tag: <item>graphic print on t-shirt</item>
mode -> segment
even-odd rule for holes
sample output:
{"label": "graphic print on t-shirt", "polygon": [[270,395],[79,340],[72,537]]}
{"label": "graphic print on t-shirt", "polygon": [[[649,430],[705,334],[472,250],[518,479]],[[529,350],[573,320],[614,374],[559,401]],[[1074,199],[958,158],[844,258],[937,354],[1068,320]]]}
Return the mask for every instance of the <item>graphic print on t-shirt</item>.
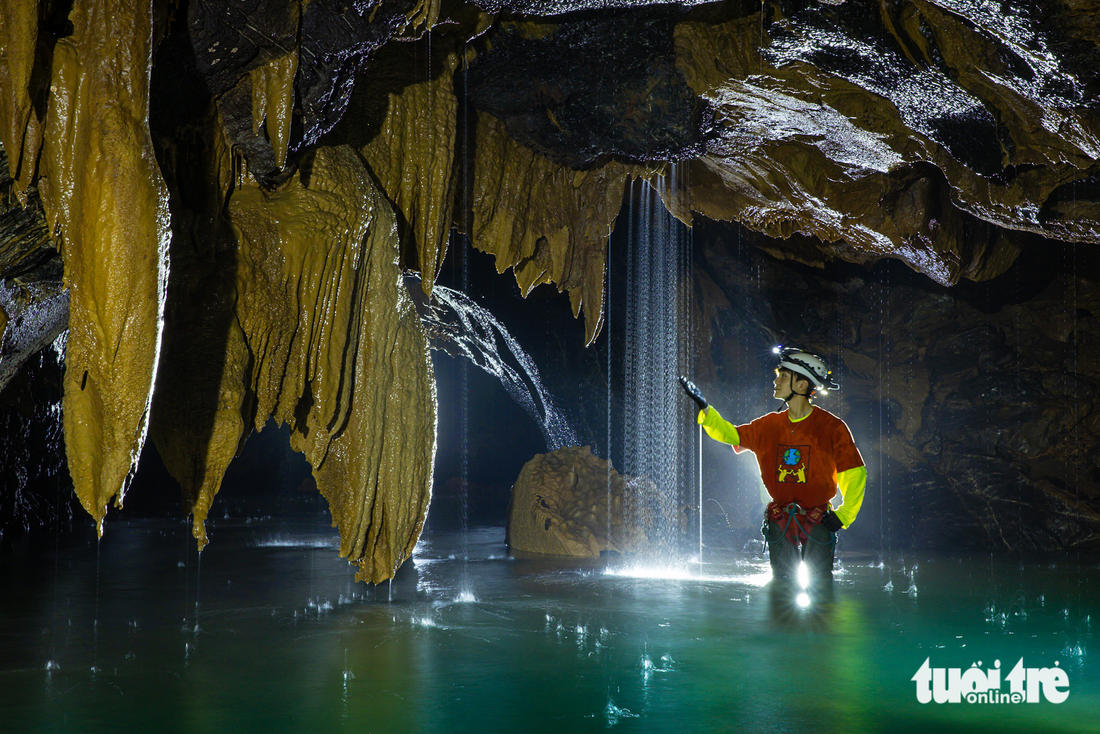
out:
{"label": "graphic print on t-shirt", "polygon": [[793,446],[780,444],[778,453],[779,459],[777,469],[777,481],[781,483],[806,483],[806,471],[809,461],[809,445],[799,445]]}

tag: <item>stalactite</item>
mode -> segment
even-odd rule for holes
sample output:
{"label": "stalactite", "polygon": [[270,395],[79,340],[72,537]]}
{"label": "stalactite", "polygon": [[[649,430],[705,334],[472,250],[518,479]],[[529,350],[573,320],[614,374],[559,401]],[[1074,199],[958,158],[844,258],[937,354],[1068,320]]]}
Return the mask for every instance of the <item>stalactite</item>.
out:
{"label": "stalactite", "polygon": [[261,124],[265,124],[267,135],[275,154],[276,165],[281,168],[285,165],[290,134],[294,96],[294,85],[298,64],[298,50],[294,49],[286,55],[258,67],[251,72],[253,133],[258,134]]}
{"label": "stalactite", "polygon": [[256,396],[255,424],[258,429],[269,417],[291,426],[291,447],[304,452],[341,534],[340,554],[360,563],[359,578],[376,582],[389,578],[412,551],[427,513],[435,443],[435,395],[426,337],[403,283],[397,260],[396,224],[390,208],[350,148],[318,149],[310,169],[308,185],[298,176],[287,188],[269,195],[256,186],[245,186],[230,199],[230,214],[241,235],[238,317],[253,362],[246,388]]}
{"label": "stalactite", "polygon": [[[33,113],[31,97],[31,84],[38,34],[39,2],[6,2],[0,5],[0,124],[0,142],[7,153],[11,176],[16,182],[15,189],[22,202],[26,203],[25,192],[33,176],[34,161],[41,141],[41,121]],[[30,150],[31,156],[24,156],[24,150]]]}
{"label": "stalactite", "polygon": [[577,171],[550,161],[511,139],[500,121],[488,114],[477,114],[476,143],[467,164],[473,166],[469,206],[471,217],[469,232],[474,247],[496,256],[498,273],[512,268],[521,291],[526,294],[536,285],[553,282],[559,290],[568,292],[575,317],[585,312],[586,344],[594,341],[603,322],[603,291],[607,241],[622,203],[623,192],[630,176],[645,176],[643,169],[614,161],[587,171]]}
{"label": "stalactite", "polygon": [[440,17],[442,6],[442,0],[417,0],[413,6],[405,15],[408,22],[408,32],[416,33],[436,26]]}
{"label": "stalactite", "polygon": [[172,270],[169,280],[162,365],[155,390],[150,434],[169,473],[180,483],[185,507],[193,515],[192,532],[201,549],[207,542],[205,520],[225,472],[251,428],[245,409],[244,371],[249,362],[248,348],[236,316],[239,246],[237,234],[227,215],[226,204],[240,170],[240,160],[229,147],[220,115],[211,108],[190,142],[160,150],[161,165],[171,189],[173,233],[170,252]]}
{"label": "stalactite", "polygon": [[[357,100],[373,107],[384,105],[380,123],[368,133],[371,138],[358,147],[371,172],[389,199],[402,214],[415,245],[422,286],[428,295],[445,255],[451,224],[455,185],[454,153],[456,137],[457,102],[452,82],[459,57],[456,51],[424,44],[399,44],[394,52],[376,61],[361,82]],[[357,104],[349,113],[349,120],[378,119]]]}
{"label": "stalactite", "polygon": [[[0,278],[45,264],[41,250],[57,241],[72,299],[64,398],[66,444],[77,495],[101,528],[108,501],[123,492],[145,438],[153,379],[160,372],[151,430],[195,517],[194,534],[205,544],[204,520],[226,468],[246,435],[269,418],[291,425],[294,446],[306,453],[342,531],[342,553],[361,563],[362,578],[385,579],[411,548],[424,517],[432,459],[432,383],[423,338],[398,278],[398,236],[427,291],[439,270],[452,224],[514,274],[523,293],[544,282],[566,292],[591,344],[602,324],[607,240],[631,177],[652,178],[668,168],[613,142],[623,130],[659,141],[648,82],[687,80],[680,102],[706,100],[715,120],[690,118],[694,159],[677,164],[686,190],[662,189],[666,205],[686,223],[697,213],[787,239],[756,244],[780,257],[818,265],[836,257],[860,263],[895,257],[943,284],[992,278],[1007,270],[1022,250],[1018,230],[1080,242],[1100,242],[1097,190],[1100,125],[1086,93],[1096,84],[1095,13],[1054,8],[1001,25],[984,7],[922,2],[878,3],[879,16],[866,29],[852,4],[711,4],[667,18],[675,49],[615,68],[638,70],[642,83],[581,90],[557,82],[540,88],[538,68],[482,79],[492,105],[479,108],[453,87],[461,54],[489,53],[508,27],[476,7],[430,0],[347,12],[316,2],[308,15],[297,0],[264,8],[257,37],[234,46],[233,3],[198,4],[154,33],[160,5],[87,0],[57,6],[30,0],[0,4],[0,138],[12,178],[1,183],[27,208],[0,212]],[[157,132],[163,182],[147,125],[151,48],[161,29],[181,87],[176,113],[192,103],[211,106]],[[511,113],[506,102],[557,94],[570,89],[579,114],[566,137],[535,136],[539,154],[510,136],[530,107]],[[530,41],[549,29],[573,29],[569,48],[591,48],[616,21],[600,22],[602,36],[585,36],[588,20],[562,16],[531,27]],[[931,375],[913,369],[899,389],[910,403],[925,401]],[[537,113],[535,131],[563,127],[556,99]],[[2,340],[25,328],[21,310],[0,314]],[[907,442],[924,430],[920,414],[905,414],[897,427]],[[556,148],[554,140],[590,142],[580,163]],[[174,277],[166,290],[170,204]],[[167,313],[169,366],[157,358]],[[248,180],[244,159],[265,187]]]}
{"label": "stalactite", "polygon": [[[152,36],[152,4],[135,5],[111,0],[76,0],[69,17],[73,33],[56,41],[37,185],[51,230],[60,229],[65,283],[70,292],[70,314],[63,401],[65,443],[76,494],[101,531],[108,501],[117,496],[120,503],[143,446],[160,344],[167,271],[168,195],[154,158],[148,126],[148,97]],[[24,150],[24,160],[33,160],[32,150]]]}
{"label": "stalactite", "polygon": [[300,173],[274,193],[246,181],[229,197],[228,210],[236,240],[233,318],[200,323],[200,329],[219,323],[223,332],[214,342],[226,345],[214,366],[220,366],[220,383],[205,384],[183,370],[173,374],[181,384],[163,381],[157,391],[168,395],[165,412],[156,414],[155,438],[168,466],[193,500],[194,533],[201,546],[206,540],[204,521],[227,466],[249,429],[260,430],[269,419],[291,427],[291,447],[305,454],[341,534],[340,553],[360,565],[358,578],[378,582],[390,577],[414,547],[427,512],[435,443],[435,394],[426,338],[397,266],[396,223],[391,209],[350,147],[320,148]]}

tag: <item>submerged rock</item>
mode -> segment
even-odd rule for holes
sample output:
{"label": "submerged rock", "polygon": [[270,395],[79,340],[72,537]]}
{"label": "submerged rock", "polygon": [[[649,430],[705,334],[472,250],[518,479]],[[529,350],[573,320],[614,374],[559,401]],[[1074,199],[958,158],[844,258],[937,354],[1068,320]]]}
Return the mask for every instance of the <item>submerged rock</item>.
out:
{"label": "submerged rock", "polygon": [[508,542],[511,550],[555,555],[598,556],[602,551],[635,552],[647,546],[656,521],[657,487],[649,478],[622,476],[606,461],[592,454],[587,447],[566,447],[550,453],[537,455],[524,466],[513,488],[508,518]]}

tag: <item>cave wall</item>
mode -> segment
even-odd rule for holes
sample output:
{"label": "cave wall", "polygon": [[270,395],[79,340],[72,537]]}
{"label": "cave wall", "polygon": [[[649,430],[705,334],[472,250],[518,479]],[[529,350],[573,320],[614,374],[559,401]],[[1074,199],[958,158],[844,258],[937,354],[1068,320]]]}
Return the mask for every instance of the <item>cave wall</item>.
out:
{"label": "cave wall", "polygon": [[[197,541],[225,468],[247,435],[271,418],[290,427],[294,447],[305,452],[342,532],[341,553],[360,563],[362,578],[385,579],[413,547],[427,506],[434,444],[434,399],[429,358],[398,272],[416,268],[429,292],[455,230],[513,274],[523,293],[546,283],[565,293],[591,344],[603,325],[607,241],[629,181],[664,179],[665,204],[684,223],[735,222],[766,235],[752,246],[802,265],[898,261],[943,286],[1005,277],[1021,259],[1043,251],[1041,237],[1093,247],[1100,238],[1099,3],[1056,0],[988,6],[951,0],[654,4],[622,1],[595,10],[572,3],[384,0],[369,7],[330,0],[236,0],[124,3],[114,0],[43,0],[0,6],[0,142],[7,157],[0,225],[0,280],[40,284],[1,304],[0,360],[7,371],[65,329],[64,442],[76,494],[101,531],[109,502],[121,503],[149,431],[183,490]],[[911,313],[884,294],[881,301],[906,320],[879,330],[880,350],[838,339],[834,350],[875,400],[897,402],[896,435],[876,448],[906,470],[957,478],[992,455],[1029,467],[1002,480],[1040,493],[1019,502],[1075,502],[1088,515],[1094,499],[1069,470],[1068,431],[1093,424],[1091,406],[1059,407],[1083,372],[1052,379],[1042,360],[1065,358],[1047,343],[1091,343],[1077,321],[1093,318],[1086,305],[1061,329],[1054,296],[979,317],[962,306]],[[946,440],[936,426],[966,420],[970,394],[1020,395],[1039,384],[1043,398],[999,417],[1027,426],[1003,440]],[[974,346],[1018,367],[1011,386],[939,353]],[[701,309],[721,312],[732,282],[713,275]],[[1051,509],[1049,534],[1071,545],[1078,534]],[[898,375],[888,396],[868,375]],[[44,326],[31,337],[12,335],[27,319]],[[1004,545],[1045,545],[1040,540],[1004,536]],[[964,338],[936,332],[974,322]]]}

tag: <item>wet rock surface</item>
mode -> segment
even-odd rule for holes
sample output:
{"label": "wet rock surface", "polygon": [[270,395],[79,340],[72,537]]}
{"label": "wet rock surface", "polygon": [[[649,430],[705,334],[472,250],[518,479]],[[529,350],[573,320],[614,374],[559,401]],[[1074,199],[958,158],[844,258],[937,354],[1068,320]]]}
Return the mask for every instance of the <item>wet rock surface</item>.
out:
{"label": "wet rock surface", "polygon": [[591,557],[606,551],[624,553],[641,551],[651,546],[656,516],[657,489],[650,479],[621,476],[607,461],[593,455],[588,447],[566,447],[547,454],[539,454],[524,466],[513,487],[508,516],[507,534],[510,550],[531,553]]}
{"label": "wet rock surface", "polygon": [[48,229],[37,190],[34,186],[24,193],[28,205],[24,207],[13,194],[13,180],[9,174],[6,155],[0,149],[0,201],[5,202],[0,208],[0,271],[4,274],[0,281],[0,392],[17,375],[26,360],[52,343],[67,329],[69,308],[68,295],[62,284],[63,267]]}
{"label": "wet rock surface", "polygon": [[697,98],[675,65],[673,29],[677,18],[665,12],[651,17],[623,13],[556,26],[509,24],[493,36],[491,46],[472,63],[463,80],[466,97],[471,106],[505,121],[510,137],[556,162],[574,168],[587,168],[601,159],[614,158],[632,162],[681,161],[702,155],[710,121],[707,104]]}
{"label": "wet rock surface", "polygon": [[[1089,243],[1100,237],[1100,209],[1095,196],[1100,129],[1093,104],[1100,66],[1091,3],[1072,8],[1058,1],[1008,5],[996,13],[983,4],[955,2],[726,3],[653,6],[649,3],[483,3],[479,5],[388,2],[370,8],[326,2],[307,3],[226,2],[194,4],[175,18],[161,47],[183,51],[160,56],[217,103],[231,139],[262,183],[276,186],[289,175],[253,109],[255,70],[291,53],[299,59],[286,120],[290,164],[342,120],[350,128],[362,127],[364,110],[352,104],[355,87],[366,85],[378,101],[378,81],[390,76],[383,58],[434,26],[432,38],[404,71],[434,81],[454,73],[463,120],[425,139],[381,133],[387,148],[417,161],[427,157],[416,149],[430,140],[434,158],[479,156],[454,136],[455,128],[475,129],[475,109],[500,120],[513,140],[566,171],[614,165],[614,161],[684,162],[688,194],[676,213],[735,221],[783,240],[802,234],[784,254],[812,264],[836,257],[858,263],[894,256],[943,284],[994,277],[1009,267],[1020,250],[1020,230]],[[388,90],[406,120],[415,119],[414,106],[428,110],[411,80]],[[469,190],[434,181],[432,219]],[[256,15],[249,43],[232,43],[233,19]],[[551,244],[557,262],[575,261],[580,244]],[[431,59],[447,55],[448,45],[463,57],[446,71]],[[474,245],[491,252],[499,247],[491,238],[474,238]],[[417,243],[431,271],[433,243]],[[391,185],[386,191],[409,207],[408,194]],[[581,255],[585,269],[603,269],[595,259]],[[455,224],[466,230],[464,207],[458,206]],[[447,114],[441,108],[425,125],[428,130]],[[445,173],[449,166],[440,159],[431,170]],[[550,210],[532,193],[531,207]],[[553,280],[574,294],[577,286]]]}
{"label": "wet rock surface", "polygon": [[[176,297],[166,338],[166,368],[159,379],[152,435],[169,471],[181,483],[200,547],[208,541],[203,524],[229,464],[250,432],[272,420],[290,427],[290,447],[305,454],[341,534],[340,554],[359,564],[359,579],[378,582],[389,577],[411,552],[426,516],[435,441],[435,394],[426,338],[398,270],[396,228],[393,214],[350,148],[319,148],[305,177],[300,174],[273,195],[254,184],[236,191],[221,226],[225,240],[211,240],[180,225],[178,263],[189,266],[172,285]],[[201,277],[228,297],[214,304],[187,289]],[[229,283],[213,280],[218,273],[235,276]]]}

